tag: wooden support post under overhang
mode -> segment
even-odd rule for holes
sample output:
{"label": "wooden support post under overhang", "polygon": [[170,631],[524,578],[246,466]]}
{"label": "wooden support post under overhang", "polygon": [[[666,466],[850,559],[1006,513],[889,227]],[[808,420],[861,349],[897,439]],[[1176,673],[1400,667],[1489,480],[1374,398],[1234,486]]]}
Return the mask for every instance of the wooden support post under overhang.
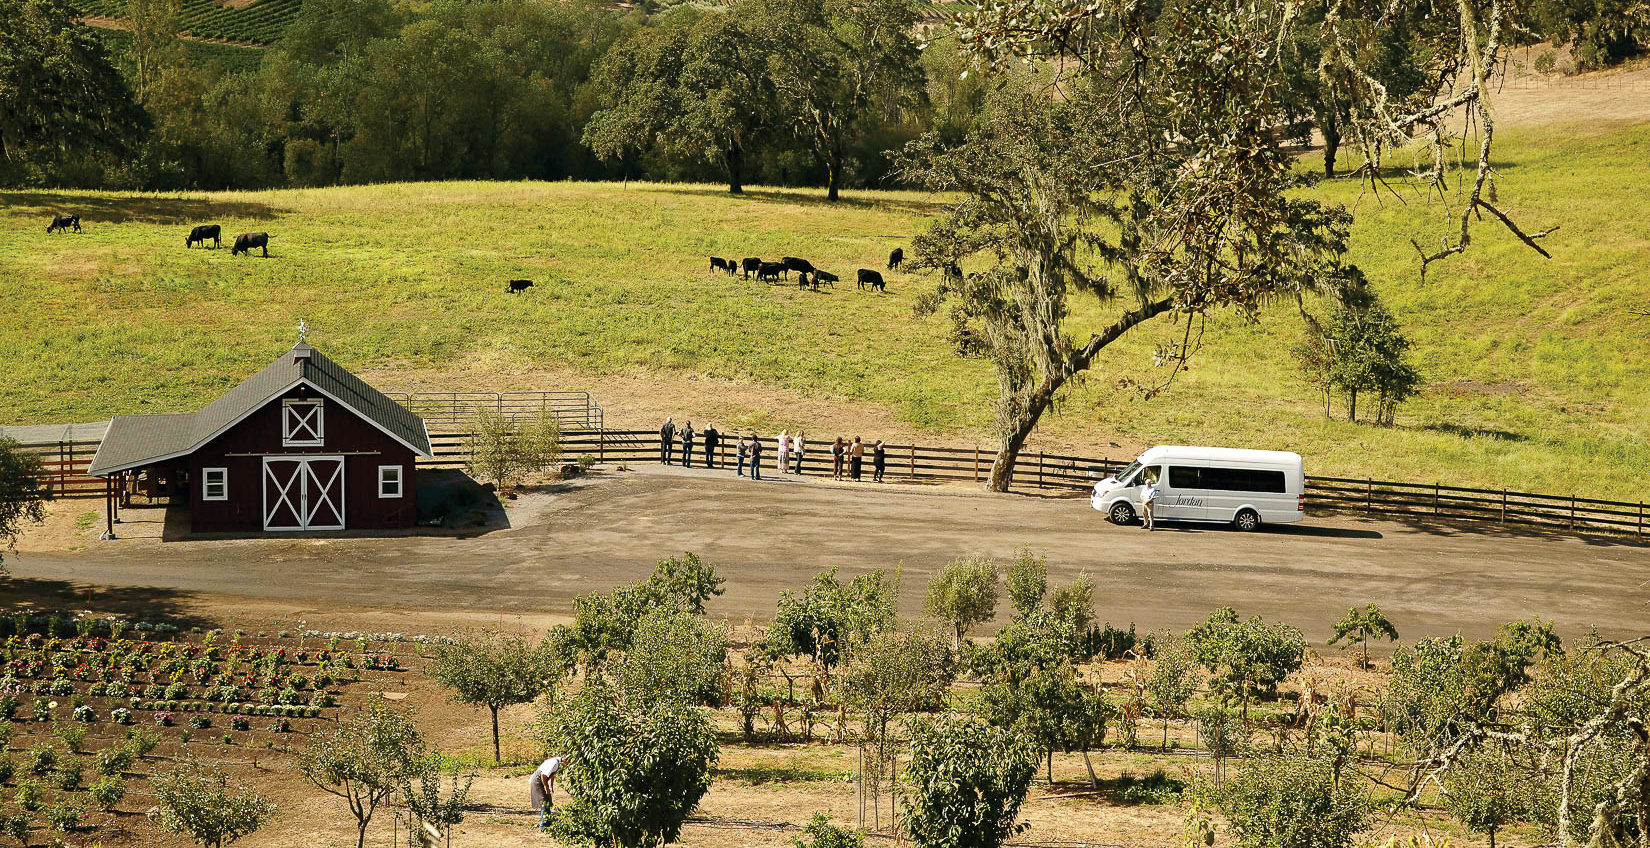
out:
{"label": "wooden support post under overhang", "polygon": [[113,481],[112,477],[105,477],[105,497],[106,529],[105,538],[114,539],[113,522],[114,512]]}

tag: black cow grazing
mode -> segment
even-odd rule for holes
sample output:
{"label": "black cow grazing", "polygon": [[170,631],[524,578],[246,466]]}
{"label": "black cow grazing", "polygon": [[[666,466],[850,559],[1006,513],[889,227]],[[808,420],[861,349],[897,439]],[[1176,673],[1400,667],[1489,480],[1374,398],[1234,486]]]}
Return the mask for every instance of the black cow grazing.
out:
{"label": "black cow grazing", "polygon": [[735,270],[732,261],[724,258],[712,256],[710,259],[710,266],[707,272],[713,272],[717,270],[722,270],[731,275]]}
{"label": "black cow grazing", "polygon": [[534,286],[534,282],[530,280],[510,280],[508,283],[508,292],[513,295],[518,294]]}
{"label": "black cow grazing", "polygon": [[754,274],[758,274],[762,265],[764,264],[762,259],[758,257],[747,257],[742,260],[741,266],[744,278],[749,279]]}
{"label": "black cow grazing", "polygon": [[738,272],[739,268],[739,262],[731,257],[729,258],[724,258],[725,271],[727,275],[732,276]]}
{"label": "black cow grazing", "polygon": [[887,268],[891,271],[898,270],[904,262],[904,258],[903,248],[896,248],[890,253]]}
{"label": "black cow grazing", "polygon": [[793,270],[803,273],[811,273],[816,269],[807,260],[794,257],[783,257],[781,261],[787,272],[787,278],[789,271]]}
{"label": "black cow grazing", "polygon": [[80,219],[78,215],[73,215],[62,214],[55,215],[52,222],[47,229],[48,234],[56,232],[67,231],[71,229],[76,233],[81,232]]}
{"label": "black cow grazing", "polygon": [[777,263],[761,262],[757,274],[758,279],[762,281],[773,282],[778,281],[787,270],[782,263]]}
{"label": "black cow grazing", "polygon": [[221,225],[201,225],[193,228],[191,232],[186,239],[186,249],[192,247],[194,243],[199,243],[204,247],[204,242],[209,239],[214,242],[214,249],[220,248],[221,244],[220,238],[221,234]]}
{"label": "black cow grazing", "polygon": [[237,236],[232,247],[232,256],[244,253],[250,256],[250,249],[261,249],[263,257],[268,258],[267,248],[269,236],[265,231],[256,233],[245,233]]}
{"label": "black cow grazing", "polygon": [[829,285],[834,289],[834,283],[840,280],[838,276],[828,272],[816,270],[813,278],[815,291],[821,283]]}
{"label": "black cow grazing", "polygon": [[884,290],[884,282],[881,273],[874,270],[866,269],[859,269],[857,277],[858,288],[863,290],[868,287],[874,290]]}

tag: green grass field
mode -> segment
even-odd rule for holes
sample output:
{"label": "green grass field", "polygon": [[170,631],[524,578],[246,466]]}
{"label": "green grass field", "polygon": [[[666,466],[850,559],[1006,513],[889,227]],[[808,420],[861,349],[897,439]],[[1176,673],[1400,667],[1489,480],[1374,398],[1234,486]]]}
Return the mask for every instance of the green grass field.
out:
{"label": "green grass field", "polygon": [[[572,370],[600,397],[603,374],[734,377],[779,390],[879,406],[938,439],[984,441],[994,387],[988,366],[951,356],[942,319],[913,319],[910,302],[934,282],[917,274],[892,274],[887,298],[857,293],[851,281],[857,267],[877,267],[933,213],[935,198],[922,194],[858,193],[833,206],[815,192],[758,190],[738,199],[713,186],[510,183],[444,183],[242,193],[160,195],[24,192],[0,193],[0,335],[7,377],[0,385],[0,422],[37,423],[194,408],[261,366],[292,341],[299,316],[309,320],[317,344],[351,367],[428,370],[545,365]],[[1302,329],[1292,308],[1273,308],[1257,326],[1224,314],[1212,322],[1201,353],[1168,393],[1148,405],[1118,380],[1154,381],[1150,350],[1174,337],[1170,325],[1152,326],[1105,354],[1092,375],[1046,423],[1040,442],[1102,454],[1108,440],[1288,448],[1307,455],[1310,473],[1386,477],[1639,500],[1650,490],[1650,320],[1628,311],[1650,309],[1650,222],[1637,211],[1649,183],[1650,127],[1548,128],[1503,139],[1499,202],[1532,229],[1561,225],[1545,261],[1493,226],[1482,226],[1469,255],[1439,264],[1421,284],[1409,236],[1435,241],[1442,230],[1436,207],[1362,197],[1354,183],[1327,184],[1322,195],[1359,206],[1354,252],[1409,330],[1431,387],[1388,428],[1323,421],[1315,396],[1297,379],[1289,349]],[[850,281],[832,293],[815,294],[705,274],[710,255],[802,255]],[[222,222],[226,234],[265,229],[273,234],[271,260],[182,248],[189,223]],[[81,235],[45,235],[48,213],[78,210],[87,226]],[[505,296],[504,281],[518,276],[539,281],[529,297]],[[1075,324],[1090,327],[1104,310],[1083,303]],[[776,408],[772,425],[795,424]]]}

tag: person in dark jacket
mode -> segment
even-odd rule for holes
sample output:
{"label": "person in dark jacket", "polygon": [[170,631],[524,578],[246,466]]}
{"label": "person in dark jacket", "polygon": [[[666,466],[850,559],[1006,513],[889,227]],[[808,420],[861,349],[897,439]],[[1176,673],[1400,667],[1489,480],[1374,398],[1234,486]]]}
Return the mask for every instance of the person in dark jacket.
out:
{"label": "person in dark jacket", "polygon": [[886,464],[886,449],[885,442],[879,439],[875,444],[872,451],[873,471],[873,482],[883,482],[883,478]]}
{"label": "person in dark jacket", "polygon": [[666,421],[660,429],[660,458],[661,464],[670,464],[675,434],[675,427],[671,418],[667,417]]}
{"label": "person in dark jacket", "polygon": [[691,421],[687,421],[680,434],[681,446],[681,458],[683,467],[691,467],[694,447],[695,433],[692,427]]}
{"label": "person in dark jacket", "polygon": [[761,480],[760,472],[761,458],[763,450],[762,442],[752,432],[750,447],[750,479],[755,480]]}
{"label": "person in dark jacket", "polygon": [[702,439],[704,444],[705,466],[712,469],[716,468],[716,452],[720,443],[720,433],[711,425],[706,428],[702,435]]}

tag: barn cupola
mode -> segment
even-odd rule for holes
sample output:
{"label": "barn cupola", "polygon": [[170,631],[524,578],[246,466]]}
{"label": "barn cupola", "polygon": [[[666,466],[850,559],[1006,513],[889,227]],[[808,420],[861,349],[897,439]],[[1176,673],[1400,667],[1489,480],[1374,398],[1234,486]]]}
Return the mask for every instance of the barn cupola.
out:
{"label": "barn cupola", "polygon": [[302,364],[311,359],[315,350],[305,342],[299,342],[292,350],[293,364]]}

